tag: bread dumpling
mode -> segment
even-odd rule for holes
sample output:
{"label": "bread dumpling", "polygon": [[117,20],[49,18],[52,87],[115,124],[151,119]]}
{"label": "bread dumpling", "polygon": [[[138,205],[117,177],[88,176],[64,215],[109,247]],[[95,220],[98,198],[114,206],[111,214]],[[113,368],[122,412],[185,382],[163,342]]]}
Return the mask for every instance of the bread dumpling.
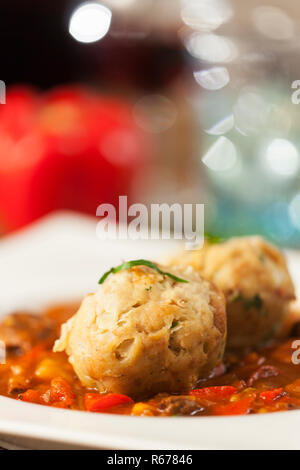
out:
{"label": "bread dumpling", "polygon": [[226,337],[226,320],[224,296],[210,282],[203,279],[192,267],[170,268],[161,268],[189,282],[179,282],[146,266],[135,266],[112,275],[107,278],[96,293],[85,296],[77,313],[63,325],[61,336],[55,343],[54,351],[66,351],[69,360],[83,385],[96,388],[101,392],[123,393],[135,398],[151,396],[159,392],[175,393],[188,390],[195,386],[198,379],[205,376],[222,360]]}
{"label": "bread dumpling", "polygon": [[213,283],[224,293],[226,300],[228,334],[227,339],[228,348],[253,347],[259,345],[268,339],[276,335],[281,326],[290,301],[295,298],[293,284],[283,255],[278,249],[258,236],[231,238],[223,243],[212,244],[206,243],[202,249],[189,252],[184,252],[171,260],[171,264],[191,266],[207,279]]}

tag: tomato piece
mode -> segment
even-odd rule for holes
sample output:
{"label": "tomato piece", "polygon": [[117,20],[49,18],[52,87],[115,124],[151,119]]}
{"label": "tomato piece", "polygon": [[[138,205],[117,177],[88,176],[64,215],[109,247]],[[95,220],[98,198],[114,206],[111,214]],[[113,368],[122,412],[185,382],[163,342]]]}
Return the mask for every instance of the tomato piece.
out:
{"label": "tomato piece", "polygon": [[216,405],[213,409],[213,414],[216,415],[220,415],[224,416],[229,415],[241,415],[248,414],[250,411],[250,407],[254,400],[254,397],[248,397],[238,401],[229,403],[229,404],[220,405]]}
{"label": "tomato piece", "polygon": [[119,394],[113,394],[103,395],[95,393],[86,393],[84,399],[86,411],[96,412],[100,412],[116,406],[128,403],[133,403],[133,400],[129,397],[125,395]]}
{"label": "tomato piece", "polygon": [[266,403],[271,403],[279,398],[283,397],[285,394],[283,388],[276,388],[278,389],[268,390],[264,391],[259,394],[259,398],[261,398]]}
{"label": "tomato piece", "polygon": [[66,406],[69,406],[73,404],[75,397],[74,393],[69,385],[64,379],[60,377],[57,377],[51,380],[51,384],[49,396],[49,400],[51,404],[59,402],[63,402]]}
{"label": "tomato piece", "polygon": [[26,402],[39,404],[43,403],[43,399],[42,401],[40,394],[37,391],[32,389],[28,389],[27,391],[19,395],[18,399]]}
{"label": "tomato piece", "polygon": [[197,398],[204,398],[209,400],[216,401],[229,397],[237,391],[237,388],[232,386],[211,386],[213,387],[208,387],[200,389],[196,389],[189,392],[189,395],[195,396]]}

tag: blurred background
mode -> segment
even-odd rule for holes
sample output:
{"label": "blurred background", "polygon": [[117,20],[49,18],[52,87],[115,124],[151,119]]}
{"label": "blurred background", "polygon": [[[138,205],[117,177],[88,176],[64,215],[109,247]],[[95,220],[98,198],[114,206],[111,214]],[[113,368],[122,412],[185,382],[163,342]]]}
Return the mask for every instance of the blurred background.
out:
{"label": "blurred background", "polygon": [[0,231],[2,235],[15,231],[51,212],[64,209],[95,215],[97,206],[102,203],[118,204],[118,195],[128,195],[129,202],[205,203],[205,227],[208,234],[220,237],[258,233],[283,246],[300,247],[300,106],[292,103],[292,82],[300,78],[300,13],[298,0],[247,1],[231,0],[106,0],[87,2],[76,0],[53,0],[47,3],[36,0],[0,0],[1,78],[6,84],[6,104],[0,104]]}

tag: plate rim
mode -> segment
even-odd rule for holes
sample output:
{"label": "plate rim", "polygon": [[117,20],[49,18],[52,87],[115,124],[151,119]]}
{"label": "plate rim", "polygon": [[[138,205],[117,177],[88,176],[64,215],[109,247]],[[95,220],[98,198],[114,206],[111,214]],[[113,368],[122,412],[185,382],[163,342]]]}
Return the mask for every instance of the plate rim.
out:
{"label": "plate rim", "polygon": [[[6,397],[0,396],[0,436],[6,440],[10,437],[28,440],[39,440],[49,443],[101,449],[175,449],[259,449],[269,448],[300,449],[300,440],[294,439],[294,433],[297,437],[300,410],[246,416],[206,417],[163,417],[136,417],[99,413],[95,414],[81,411],[65,410],[22,402]],[[34,233],[35,237],[43,236],[57,224],[61,224],[64,218],[69,230],[74,224],[77,228],[79,219],[87,233],[94,233],[96,222],[94,218],[63,212],[45,217],[24,230],[12,235],[0,242],[0,246],[13,251],[16,242],[21,246],[30,239],[30,234]],[[286,429],[279,441],[276,434],[278,427]],[[300,271],[300,255],[297,251],[297,265]],[[119,432],[127,428],[127,435]],[[107,429],[100,432],[98,428]]]}

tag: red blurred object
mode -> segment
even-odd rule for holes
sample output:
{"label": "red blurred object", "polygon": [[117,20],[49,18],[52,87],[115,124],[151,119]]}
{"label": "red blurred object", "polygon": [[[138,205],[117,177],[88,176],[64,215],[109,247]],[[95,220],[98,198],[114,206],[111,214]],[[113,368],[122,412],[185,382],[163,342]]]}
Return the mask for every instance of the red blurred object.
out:
{"label": "red blurred object", "polygon": [[145,136],[135,123],[133,119],[130,105],[122,100],[103,97],[79,87],[68,86],[41,95],[26,87],[12,89],[7,92],[6,105],[0,105],[0,230],[8,231],[17,229],[53,210],[62,209],[75,210],[95,215],[97,206],[102,203],[112,203],[117,208],[119,195],[126,195],[130,198],[132,190],[132,183],[144,167],[148,150]]}

